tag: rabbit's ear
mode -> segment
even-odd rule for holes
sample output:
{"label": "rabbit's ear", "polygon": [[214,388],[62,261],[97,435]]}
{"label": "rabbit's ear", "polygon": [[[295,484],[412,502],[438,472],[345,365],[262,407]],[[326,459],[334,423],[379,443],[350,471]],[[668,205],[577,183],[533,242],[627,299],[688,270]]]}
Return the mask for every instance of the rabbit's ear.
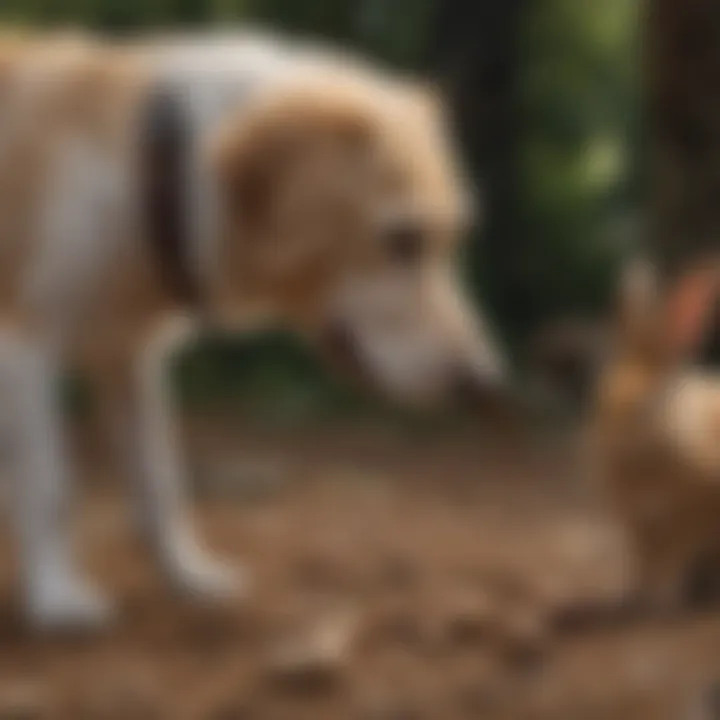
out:
{"label": "rabbit's ear", "polygon": [[658,301],[658,282],[657,271],[654,265],[648,259],[636,257],[627,261],[621,272],[618,296],[619,312],[621,323],[628,332],[638,331],[645,326],[657,307]]}
{"label": "rabbit's ear", "polygon": [[702,342],[720,289],[720,269],[716,263],[706,263],[692,268],[684,273],[676,282],[667,299],[666,316],[667,339],[673,351],[679,355],[686,356],[696,350]]}

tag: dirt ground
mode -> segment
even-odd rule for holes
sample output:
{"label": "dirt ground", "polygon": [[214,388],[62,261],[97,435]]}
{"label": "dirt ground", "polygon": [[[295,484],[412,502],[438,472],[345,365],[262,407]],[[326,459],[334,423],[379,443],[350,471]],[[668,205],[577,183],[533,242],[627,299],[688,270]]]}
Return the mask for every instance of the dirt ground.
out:
{"label": "dirt ground", "polygon": [[627,552],[579,469],[573,442],[565,438],[525,444],[496,442],[470,430],[434,437],[432,433],[410,435],[381,428],[265,430],[199,425],[192,433],[198,516],[209,545],[252,572],[252,591],[246,600],[213,607],[176,598],[164,584],[130,529],[130,517],[119,486],[94,468],[81,528],[87,565],[120,602],[117,624],[98,636],[35,637],[20,623],[14,560],[9,536],[2,539],[0,591],[0,719],[71,718],[246,720],[434,720],[474,719],[561,720],[704,720],[720,716],[720,695],[713,682],[720,677],[720,612],[691,613],[674,620],[640,620],[623,624],[568,624],[564,608],[587,601],[612,601],[622,589]]}

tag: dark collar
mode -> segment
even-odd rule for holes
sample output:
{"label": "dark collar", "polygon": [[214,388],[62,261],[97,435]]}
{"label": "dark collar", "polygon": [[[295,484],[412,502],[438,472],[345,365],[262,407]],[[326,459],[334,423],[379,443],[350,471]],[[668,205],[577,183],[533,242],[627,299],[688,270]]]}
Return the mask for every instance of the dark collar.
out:
{"label": "dark collar", "polygon": [[186,109],[183,105],[181,94],[171,86],[162,83],[151,90],[142,113],[140,140],[140,160],[142,231],[158,276],[174,300],[184,306],[198,307],[201,303],[203,295],[196,268],[192,265],[191,247],[193,240],[187,210],[190,165],[188,161],[192,138]]}

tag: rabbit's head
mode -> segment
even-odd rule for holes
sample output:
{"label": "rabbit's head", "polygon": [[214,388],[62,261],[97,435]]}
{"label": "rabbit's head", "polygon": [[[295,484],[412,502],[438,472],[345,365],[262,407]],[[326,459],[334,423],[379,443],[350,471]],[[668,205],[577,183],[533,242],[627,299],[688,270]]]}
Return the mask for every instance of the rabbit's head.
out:
{"label": "rabbit's head", "polygon": [[661,281],[656,269],[649,261],[634,258],[622,271],[616,300],[618,305],[610,326],[609,355],[600,374],[595,395],[595,417],[603,426],[607,425],[613,434],[621,430],[622,419],[631,420],[653,395],[662,389],[688,362],[695,359],[710,323],[715,298],[720,292],[720,265],[713,261],[699,262],[687,268],[674,279]]}
{"label": "rabbit's head", "polygon": [[695,356],[707,333],[715,301],[720,293],[720,261],[713,259],[695,263],[686,269],[675,279],[662,282],[653,264],[646,260],[635,259],[630,261],[622,273],[617,301],[618,305],[613,336],[613,354],[615,362],[651,377],[671,373]]}

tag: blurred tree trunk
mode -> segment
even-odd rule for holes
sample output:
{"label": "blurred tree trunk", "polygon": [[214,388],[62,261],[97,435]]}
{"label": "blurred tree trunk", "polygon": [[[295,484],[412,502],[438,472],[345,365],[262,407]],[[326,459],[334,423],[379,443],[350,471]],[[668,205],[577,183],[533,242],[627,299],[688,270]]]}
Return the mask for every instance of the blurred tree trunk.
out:
{"label": "blurred tree trunk", "polygon": [[678,267],[701,253],[720,249],[720,2],[716,0],[647,0],[645,31],[645,68],[647,84],[646,107],[649,132],[650,246],[668,270],[677,271]]}
{"label": "blurred tree trunk", "polygon": [[430,73],[438,78],[450,101],[458,137],[468,166],[478,183],[483,217],[482,241],[473,246],[470,259],[473,283],[480,287],[503,326],[522,332],[520,324],[528,321],[528,286],[524,280],[522,235],[516,223],[518,196],[517,157],[519,116],[517,99],[518,51],[521,11],[525,0],[438,0],[435,21],[432,25],[428,61]]}

